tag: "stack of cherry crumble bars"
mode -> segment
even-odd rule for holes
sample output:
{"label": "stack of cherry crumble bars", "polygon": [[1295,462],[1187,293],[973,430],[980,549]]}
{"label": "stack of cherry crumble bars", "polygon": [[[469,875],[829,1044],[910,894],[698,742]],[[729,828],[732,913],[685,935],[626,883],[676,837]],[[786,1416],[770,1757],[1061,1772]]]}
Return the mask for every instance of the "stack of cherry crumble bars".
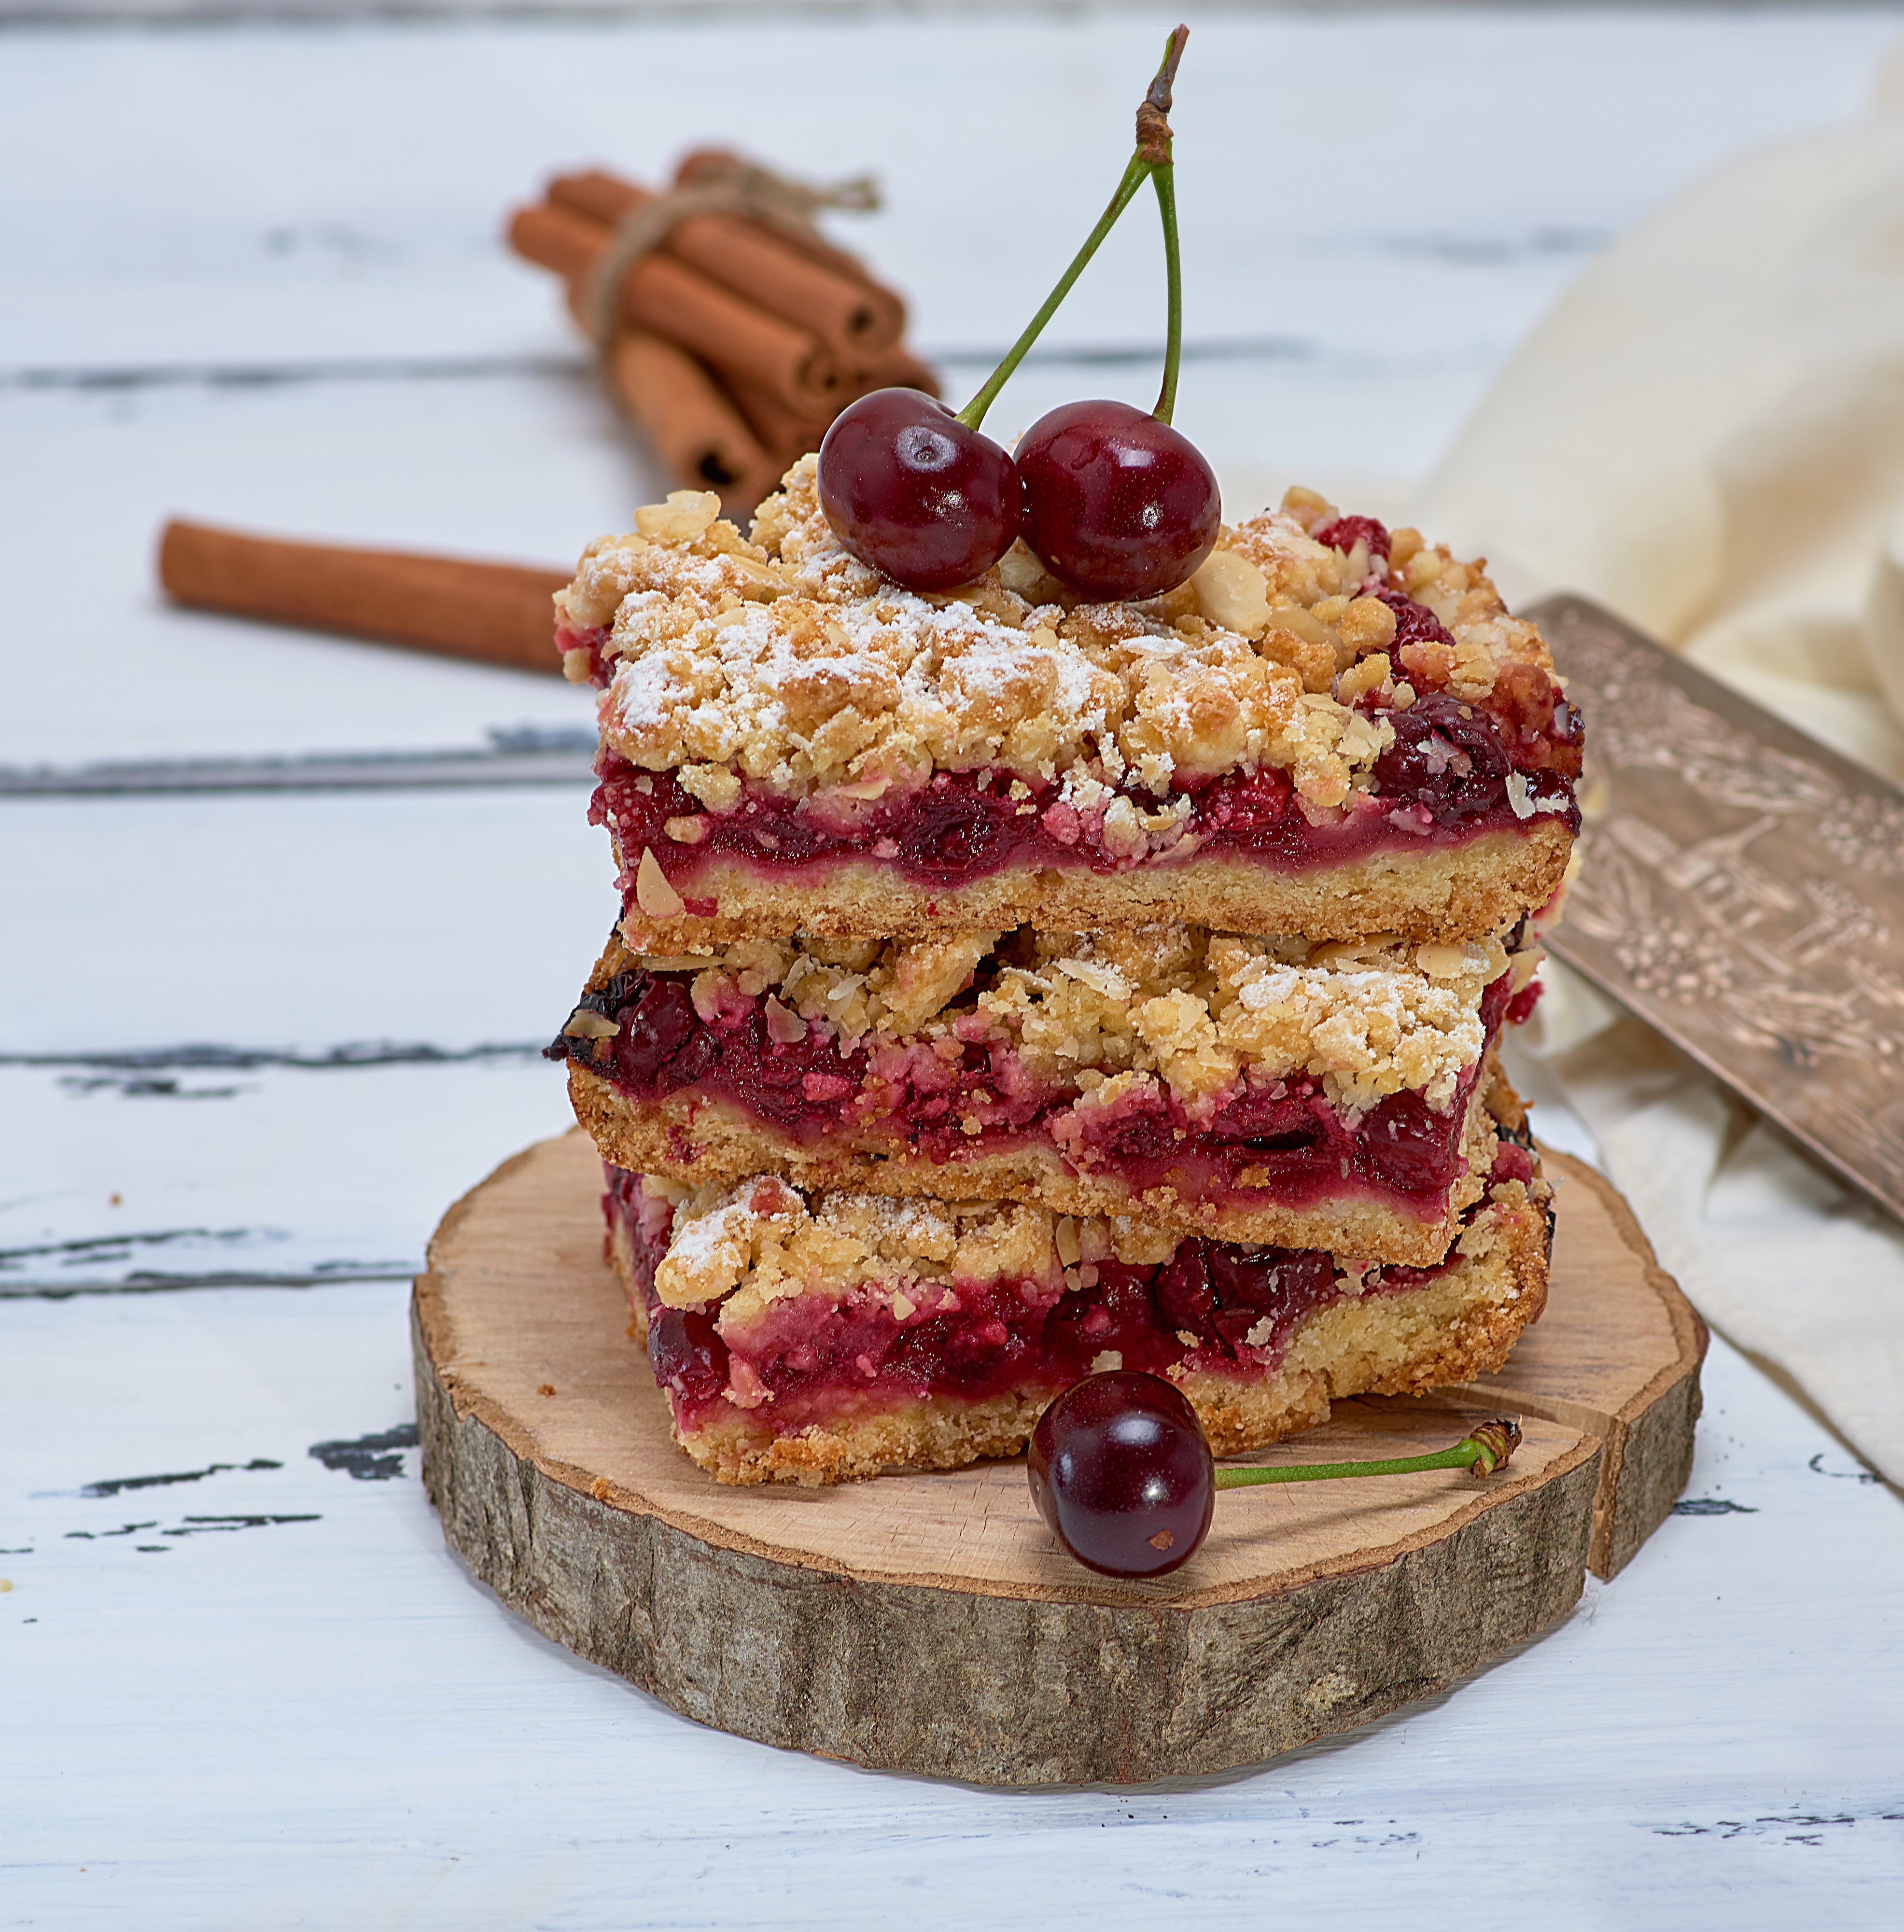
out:
{"label": "stack of cherry crumble bars", "polygon": [[1219,1454],[1254,1447],[1325,1418],[1332,1396],[1417,1390],[1496,1368],[1544,1301],[1551,1218],[1519,1104],[1495,1065],[1498,1036],[1534,1000],[1534,917],[1558,901],[1576,831],[1580,733],[1537,632],[1507,614],[1479,568],[1301,492],[1234,530],[1181,589],[1139,604],[1085,603],[1018,547],[977,583],[944,596],[904,592],[844,551],[821,514],[807,458],[742,536],[695,492],[640,512],[636,532],[593,544],[556,604],[568,674],[601,691],[595,818],[613,838],[623,903],[617,927],[551,1053],[567,1059],[574,1108],[605,1161],[609,1244],[685,1449],[721,1480],[818,1482],[1015,1453],[1054,1395],[1094,1368],[1150,1369],[1184,1389]]}

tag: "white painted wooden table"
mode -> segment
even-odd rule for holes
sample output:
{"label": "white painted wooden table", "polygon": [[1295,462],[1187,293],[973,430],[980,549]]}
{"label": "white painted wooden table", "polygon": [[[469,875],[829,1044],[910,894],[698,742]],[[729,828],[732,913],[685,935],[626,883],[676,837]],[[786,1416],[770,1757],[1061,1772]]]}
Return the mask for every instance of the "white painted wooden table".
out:
{"label": "white painted wooden table", "polygon": [[[1819,1421],[1720,1341],[1684,1513],[1554,1634],[1447,1697],[1252,1774],[1168,1790],[994,1793],[865,1774],[705,1732],[544,1642],[469,1581],[447,1552],[415,1478],[406,1283],[442,1206],[518,1144],[563,1125],[561,1081],[533,1052],[565,1012],[611,911],[607,861],[578,784],[517,784],[509,749],[586,728],[585,700],[562,685],[163,610],[149,582],[152,532],[173,510],[281,530],[561,560],[660,487],[592,392],[547,286],[499,252],[499,212],[549,167],[595,156],[651,175],[688,142],[725,134],[796,170],[883,173],[889,212],[850,234],[914,295],[919,339],[971,387],[1108,192],[1162,16],[785,18],[0,29],[0,769],[338,752],[473,752],[495,782],[453,788],[0,800],[0,1925],[502,1927],[1264,1923],[1385,1909],[1417,1925],[1897,1927],[1904,1916],[1904,1514]],[[1178,97],[1192,358],[1179,419],[1219,460],[1234,508],[1299,474],[1392,504],[1534,317],[1604,238],[1715,158],[1854,111],[1904,17],[1798,9],[1664,14],[1412,11],[1199,20]],[[1000,411],[1006,430],[1080,389],[1149,396],[1162,316],[1153,232],[1133,219]]]}

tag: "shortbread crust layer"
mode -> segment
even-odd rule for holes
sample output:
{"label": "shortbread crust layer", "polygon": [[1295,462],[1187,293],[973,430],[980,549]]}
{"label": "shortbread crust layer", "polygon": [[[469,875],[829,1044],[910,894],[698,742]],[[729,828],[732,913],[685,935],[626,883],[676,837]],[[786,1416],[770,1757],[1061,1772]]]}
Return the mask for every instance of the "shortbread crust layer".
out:
{"label": "shortbread crust layer", "polygon": [[[1416,943],[1455,943],[1501,929],[1548,902],[1563,882],[1573,842],[1570,828],[1551,819],[1525,830],[1483,832],[1460,846],[1392,850],[1313,872],[1279,874],[1246,860],[1204,856],[1114,875],[1013,866],[964,885],[919,886],[874,861],[847,858],[827,862],[817,878],[763,874],[744,860],[703,860],[667,886],[682,910],[657,916],[643,908],[639,878],[643,858],[664,848],[642,846],[619,879],[625,896],[622,934],[633,950],[668,953],[798,931],[836,937],[926,937],[948,928],[999,930],[1030,925],[1062,932],[1129,928],[1172,919],[1230,932],[1302,932],[1316,942],[1351,940],[1386,932]],[[649,904],[667,904],[651,886]]]}

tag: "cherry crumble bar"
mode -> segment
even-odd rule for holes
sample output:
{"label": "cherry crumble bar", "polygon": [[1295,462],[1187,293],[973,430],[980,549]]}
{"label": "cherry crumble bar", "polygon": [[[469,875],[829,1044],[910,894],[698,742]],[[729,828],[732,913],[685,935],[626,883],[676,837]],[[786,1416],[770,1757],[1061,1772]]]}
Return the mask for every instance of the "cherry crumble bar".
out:
{"label": "cherry crumble bar", "polygon": [[844,1192],[804,1195],[775,1178],[691,1188],[607,1167],[607,1252],[623,1282],[682,1447],[723,1482],[820,1484],[867,1476],[895,1466],[943,1468],[1021,1450],[1045,1403],[1081,1376],[1102,1367],[1141,1368],[1168,1376],[1188,1395],[1219,1454],[1253,1448],[1325,1420],[1333,1397],[1414,1392],[1495,1370],[1545,1303],[1551,1232],[1549,1196],[1512,1093],[1497,1080],[1492,1095],[1499,1116],[1487,1187],[1432,1266],[1363,1268],[1315,1250],[1231,1245],[1176,1235],[1129,1219],[1059,1216],[1030,1204],[951,1204]]}
{"label": "cherry crumble bar", "polygon": [[1144,604],[1082,603],[1021,548],[955,595],[902,591],[847,555],[820,512],[809,457],[760,508],[750,541],[718,517],[715,497],[685,491],[639,513],[636,532],[592,544],[556,605],[566,670],[601,688],[599,782],[591,812],[613,836],[629,946],[659,954],[790,932],[865,938],[1018,928],[1094,932],[1180,918],[1225,931],[1304,933],[1317,942],[1390,932],[1411,941],[1456,941],[1507,927],[1559,885],[1575,833],[1582,732],[1537,631],[1508,614],[1480,567],[1302,492],[1231,530],[1187,585]]}
{"label": "cherry crumble bar", "polygon": [[1499,1030],[1532,1006],[1539,946],[1522,929],[1502,943],[1310,946],[1172,926],[1090,936],[1023,931],[892,943],[796,939],[733,943],[703,958],[637,957],[613,941],[549,1055],[568,1060],[574,1110],[605,1157],[622,1168],[696,1184],[762,1173],[877,1194],[1034,1202],[1061,1214],[1142,1214],[1156,1226],[1221,1240],[1328,1249],[1384,1262],[1429,1264],[1444,1253],[1459,1216],[1482,1192],[1493,1156],[1493,1131],[1482,1100]]}

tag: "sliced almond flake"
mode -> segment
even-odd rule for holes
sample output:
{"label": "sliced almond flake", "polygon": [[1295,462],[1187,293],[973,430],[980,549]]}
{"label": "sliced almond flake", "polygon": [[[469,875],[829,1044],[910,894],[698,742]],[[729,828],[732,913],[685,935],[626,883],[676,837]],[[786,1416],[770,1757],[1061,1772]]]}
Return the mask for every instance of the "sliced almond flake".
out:
{"label": "sliced almond flake", "polygon": [[676,919],[686,913],[685,903],[667,878],[650,848],[644,847],[637,873],[636,899],[641,910],[652,919]]}
{"label": "sliced almond flake", "polygon": [[1125,976],[1116,969],[1095,962],[1065,958],[1055,962],[1056,969],[1108,998],[1120,1000],[1129,999],[1132,989]]}

